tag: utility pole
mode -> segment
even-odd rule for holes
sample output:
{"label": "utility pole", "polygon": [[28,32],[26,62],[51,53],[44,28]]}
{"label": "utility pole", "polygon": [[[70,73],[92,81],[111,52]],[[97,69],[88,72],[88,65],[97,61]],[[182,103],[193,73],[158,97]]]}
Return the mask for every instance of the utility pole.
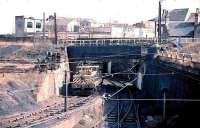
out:
{"label": "utility pole", "polygon": [[166,98],[167,88],[163,88],[162,92],[163,96],[163,113],[162,118],[163,124],[163,128],[166,128],[166,107],[167,103],[166,102]]}
{"label": "utility pole", "polygon": [[161,1],[159,1],[159,5],[158,14],[159,15],[158,18],[158,43],[161,43]]}
{"label": "utility pole", "polygon": [[164,89],[163,94],[163,120],[165,120],[166,114],[166,91]]}
{"label": "utility pole", "polygon": [[155,33],[155,39],[157,36],[157,21],[155,19],[155,27],[154,32],[155,30],[154,35]]}
{"label": "utility pole", "polygon": [[[167,29],[168,20],[169,20],[168,10],[165,10],[165,25]],[[165,35],[165,39],[169,38],[168,37],[166,33]],[[166,32],[166,31],[165,30],[165,32]]]}
{"label": "utility pole", "polygon": [[58,42],[57,41],[57,28],[56,17],[56,13],[54,13],[54,30],[55,40],[56,46]]}
{"label": "utility pole", "polygon": [[68,93],[68,89],[67,76],[67,71],[65,70],[64,84],[65,89],[66,93],[65,96],[64,100],[65,98],[64,103],[64,110],[66,113],[67,109],[67,99]]}
{"label": "utility pole", "polygon": [[43,14],[43,42],[46,42],[46,40],[45,37],[46,39],[45,34],[45,30],[46,32],[45,25],[45,11]]}
{"label": "utility pole", "polygon": [[[120,128],[120,102],[118,99],[117,104],[118,105],[117,109],[118,113],[117,111],[117,119],[118,123],[117,121],[118,126],[117,124],[118,128]],[[117,96],[117,100],[119,97],[117,94]]]}

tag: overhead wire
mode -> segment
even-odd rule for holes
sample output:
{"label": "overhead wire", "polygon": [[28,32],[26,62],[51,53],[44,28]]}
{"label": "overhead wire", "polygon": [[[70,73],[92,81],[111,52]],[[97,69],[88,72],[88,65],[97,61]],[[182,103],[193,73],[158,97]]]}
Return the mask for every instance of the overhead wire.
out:
{"label": "overhead wire", "polygon": [[[120,123],[121,124],[126,117],[130,114],[131,109],[134,104],[135,107],[135,104],[131,101],[130,106],[129,104],[128,110],[123,116],[119,122],[113,125],[113,127],[117,126],[118,124],[118,127]],[[128,90],[130,98],[131,99],[132,95],[131,91],[128,87]],[[136,119],[137,127],[139,128],[140,125],[138,123]],[[126,84],[124,83],[120,83],[124,85]],[[118,114],[118,116],[119,116],[119,115]]]}
{"label": "overhead wire", "polygon": [[[72,58],[68,57],[68,59],[98,59],[107,58],[111,57],[109,58],[114,57],[121,57],[126,56],[137,55],[141,55],[141,53],[133,53],[129,52],[128,54],[120,53],[111,55],[107,55],[94,57],[78,57],[74,58],[76,57],[70,57]],[[157,53],[155,53],[145,53],[145,55],[153,55]],[[11,62],[12,60],[13,59],[6,59],[8,62],[10,60]],[[1,59],[0,61],[5,61],[5,59]],[[65,61],[68,62],[74,62],[72,61]],[[26,60],[24,59],[24,61],[28,61]],[[20,60],[17,60],[15,61],[19,61]],[[131,52],[136,52],[134,51],[133,51]],[[21,61],[23,60],[22,58]],[[14,61],[16,60],[14,60],[12,61]],[[37,62],[36,60],[35,62]],[[63,62],[65,62],[64,60]]]}
{"label": "overhead wire", "polygon": [[[103,57],[107,57],[112,56],[110,57],[123,54],[128,53],[136,52],[140,52],[140,50],[136,50],[132,51],[130,49],[128,50],[122,50],[118,52],[111,55],[100,56],[96,57],[75,57],[77,58],[73,57],[68,57],[68,59],[81,59],[96,58]],[[20,61],[18,60],[23,61],[33,61],[36,59],[0,59],[0,61]],[[139,55],[141,54],[137,54],[135,55]]]}
{"label": "overhead wire", "polygon": [[[128,84],[124,86],[114,93],[110,96],[107,98],[110,99],[114,96],[120,92],[128,86]],[[137,80],[137,79],[136,77],[133,81]]]}
{"label": "overhead wire", "polygon": [[[31,91],[39,89],[41,87],[37,87],[37,88],[26,89],[14,90],[6,90],[4,91],[11,92],[11,91],[14,92],[18,92],[27,91]],[[174,75],[173,71],[172,73],[165,73],[151,74],[141,74],[144,75]],[[110,75],[121,74],[132,74],[136,75],[139,73],[123,73],[124,71],[121,72],[109,74],[110,77]],[[74,72],[72,71],[63,71],[63,73],[66,72]],[[104,76],[101,77],[104,78],[108,76],[109,75],[106,75]],[[135,64],[132,68],[128,69],[129,70],[136,66]],[[129,82],[134,82],[135,80],[135,79],[131,81]],[[74,82],[66,82],[69,83],[76,83]],[[97,78],[99,78],[98,76]]]}
{"label": "overhead wire", "polygon": [[[170,73],[158,73],[158,74],[142,74],[142,75],[148,75],[148,76],[156,76],[156,75],[174,75],[174,74],[180,74],[180,73],[177,73],[178,72],[174,73],[174,71]],[[105,76],[117,75],[117,74],[134,74],[134,75],[137,75],[138,73],[124,73],[124,71],[121,72],[117,72],[117,73],[111,73],[111,74],[107,74],[104,76],[103,77],[105,77]],[[47,65],[48,63],[47,64],[41,64],[41,65]],[[72,62],[72,63],[78,63],[78,62]],[[190,78],[193,78],[194,79],[193,77],[190,76]],[[187,76],[184,73],[183,75]],[[111,55],[111,56],[115,56],[115,55]],[[84,62],[84,61],[80,61],[80,62]],[[152,54],[155,54],[155,53],[152,53]],[[110,56],[107,56],[107,57],[110,57]],[[68,61],[65,61],[65,62],[68,62]],[[162,68],[165,68],[161,66]],[[72,72],[72,71],[69,71],[69,72]],[[139,54],[137,54],[138,56]],[[55,63],[56,65],[57,63]],[[134,66],[132,68],[134,68]],[[49,63],[52,64],[52,63]],[[130,69],[130,70],[132,70]],[[134,55],[135,55],[135,54]],[[105,56],[104,56],[105,57]],[[63,61],[64,62],[64,61]],[[54,64],[54,63],[53,63]],[[187,75],[188,76],[188,75]]]}
{"label": "overhead wire", "polygon": [[[41,88],[44,88],[42,87],[33,87],[35,88],[24,89],[10,90],[9,89],[1,90],[0,92],[6,92],[11,93],[15,93],[27,91],[32,91],[37,90]],[[67,82],[67,84],[72,84],[76,82],[74,82]]]}
{"label": "overhead wire", "polygon": [[[181,75],[194,80],[196,81],[200,81],[200,79],[193,77],[190,75],[188,75],[184,73],[182,73],[178,71],[176,71],[166,67],[167,66],[162,66],[158,64],[154,64],[156,63],[152,64],[152,63],[150,64],[161,68],[169,71],[172,71],[173,73]],[[171,68],[172,68],[172,67],[171,66]]]}
{"label": "overhead wire", "polygon": [[[70,60],[79,59],[83,60],[79,62],[81,62],[85,59],[96,59],[96,60],[104,58],[120,57],[127,56],[138,55],[142,55],[143,53],[133,53],[129,52],[128,54],[121,53],[110,55],[101,56],[93,57],[75,57],[77,58],[73,57],[69,58],[71,57],[68,58],[69,60],[72,59]],[[4,64],[6,61],[31,61],[27,59],[19,59],[21,60],[17,59],[15,60],[13,59],[0,59],[0,62],[1,60]],[[144,53],[146,55],[155,55],[158,53]],[[72,63],[76,63],[78,62],[70,61],[60,61],[63,62]],[[34,63],[33,64],[38,62],[36,61],[30,60]],[[187,55],[187,54],[188,53],[180,53],[183,54]],[[28,64],[30,63],[32,62],[28,62]],[[189,55],[190,55],[192,54],[188,54]],[[200,56],[199,53],[198,55]],[[135,52],[134,50],[133,52]],[[180,60],[182,60],[181,58]]]}
{"label": "overhead wire", "polygon": [[123,99],[110,98],[109,100],[114,101],[130,101],[128,100],[135,101],[165,101],[163,100],[168,101],[183,102],[200,102],[200,99],[191,99],[177,98],[165,98],[167,99],[159,98],[141,98],[127,99],[123,98]]}
{"label": "overhead wire", "polygon": [[[171,72],[167,73],[148,73],[142,74],[140,75],[147,76],[156,76],[169,75],[174,75],[177,73]],[[127,73],[120,72],[116,73],[112,73],[104,76],[109,76],[121,74],[122,75],[124,75],[129,74],[127,75],[131,74],[136,75],[139,73]]]}

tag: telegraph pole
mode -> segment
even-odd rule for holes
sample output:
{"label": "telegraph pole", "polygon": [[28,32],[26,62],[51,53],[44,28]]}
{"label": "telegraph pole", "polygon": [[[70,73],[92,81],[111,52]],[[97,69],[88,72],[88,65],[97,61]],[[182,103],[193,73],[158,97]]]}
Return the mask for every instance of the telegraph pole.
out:
{"label": "telegraph pole", "polygon": [[67,109],[67,99],[68,93],[68,89],[67,76],[67,71],[65,70],[64,84],[65,90],[66,92],[65,96],[64,100],[65,98],[64,105],[64,110],[66,113]]}
{"label": "telegraph pole", "polygon": [[56,13],[54,13],[54,30],[55,40],[56,46],[57,44],[57,28],[56,17]]}
{"label": "telegraph pole", "polygon": [[154,32],[155,30],[154,35],[155,33],[155,39],[157,36],[157,21],[155,19],[155,27]]}
{"label": "telegraph pole", "polygon": [[158,43],[161,43],[161,1],[159,1],[159,5],[158,14],[159,15],[158,18]]}
{"label": "telegraph pole", "polygon": [[[164,14],[165,20],[165,26],[167,26],[168,16],[168,12],[165,8]],[[164,39],[167,39],[167,34],[164,34]],[[165,30],[164,32],[166,32]]]}
{"label": "telegraph pole", "polygon": [[167,103],[166,102],[166,98],[167,88],[165,88],[162,90],[163,98],[163,113],[162,117],[163,123],[163,128],[166,128],[166,107]]}
{"label": "telegraph pole", "polygon": [[[120,128],[120,101],[117,101],[117,107],[118,105],[117,110],[118,111],[117,114],[118,118],[117,116],[118,120],[117,118],[118,124],[118,128]],[[117,97],[118,98],[119,98],[118,94]]]}
{"label": "telegraph pole", "polygon": [[43,42],[46,42],[46,40],[45,37],[46,39],[45,34],[45,30],[46,32],[45,27],[45,11],[43,14]]}

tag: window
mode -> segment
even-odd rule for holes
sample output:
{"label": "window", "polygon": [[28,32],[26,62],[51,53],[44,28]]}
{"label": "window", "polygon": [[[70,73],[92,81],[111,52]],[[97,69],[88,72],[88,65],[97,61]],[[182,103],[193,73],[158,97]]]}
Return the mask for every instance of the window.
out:
{"label": "window", "polygon": [[41,23],[36,23],[36,28],[41,28]]}
{"label": "window", "polygon": [[74,32],[79,32],[79,26],[75,25],[74,26]]}
{"label": "window", "polygon": [[33,23],[31,22],[27,22],[27,28],[32,28],[33,27]]}

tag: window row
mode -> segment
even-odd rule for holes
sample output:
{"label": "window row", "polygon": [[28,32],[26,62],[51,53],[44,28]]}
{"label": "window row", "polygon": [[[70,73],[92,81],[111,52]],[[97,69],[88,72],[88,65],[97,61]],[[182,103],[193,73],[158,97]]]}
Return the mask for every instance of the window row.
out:
{"label": "window row", "polygon": [[[27,22],[27,28],[33,28],[33,23],[31,22]],[[36,22],[38,23],[36,23],[36,28],[41,28],[41,23]]]}

